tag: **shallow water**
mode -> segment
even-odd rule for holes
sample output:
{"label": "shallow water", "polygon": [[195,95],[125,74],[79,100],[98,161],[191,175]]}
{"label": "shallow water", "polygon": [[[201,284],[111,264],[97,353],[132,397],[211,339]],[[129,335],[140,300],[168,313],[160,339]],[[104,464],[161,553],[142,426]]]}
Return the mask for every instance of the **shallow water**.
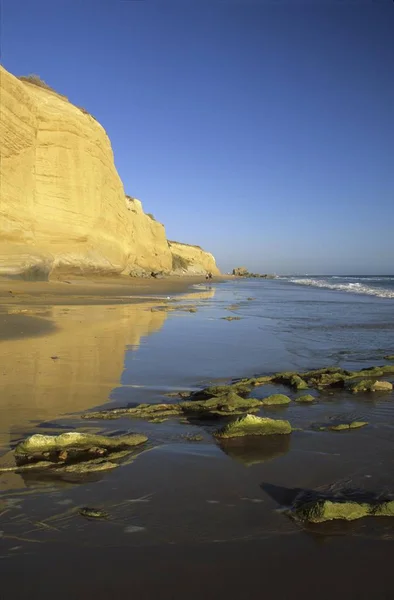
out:
{"label": "shallow water", "polygon": [[[339,491],[344,488],[394,493],[394,394],[321,394],[316,404],[261,409],[262,415],[288,419],[297,430],[289,438],[219,446],[211,437],[216,424],[185,425],[174,419],[158,424],[126,419],[111,421],[81,421],[78,414],[98,406],[107,408],[139,402],[163,402],[168,391],[197,389],[212,382],[291,369],[301,370],[336,365],[354,369],[384,363],[383,356],[394,353],[394,299],[296,285],[284,280],[238,281],[198,287],[199,294],[178,298],[181,307],[196,306],[197,312],[152,310],[153,304],[122,306],[95,306],[49,307],[44,315],[30,314],[51,324],[51,333],[0,343],[3,386],[0,402],[0,450],[2,465],[11,462],[10,448],[27,434],[73,428],[116,431],[144,431],[149,437],[148,447],[134,460],[108,473],[98,473],[80,485],[70,477],[55,481],[35,474],[0,474],[1,599],[50,598],[56,589],[56,598],[107,598],[109,594],[136,594],[144,598],[253,598],[262,593],[271,598],[315,598],[392,598],[394,586],[390,573],[394,534],[392,519],[369,519],[350,524],[303,529],[282,513],[295,488]],[[347,432],[318,432],[314,427],[337,419],[369,421],[367,428]],[[102,507],[111,516],[105,521],[86,520],[77,511],[82,506]],[[263,386],[253,393],[260,398],[278,390],[296,396],[280,386]],[[192,443],[183,436],[198,433],[204,440]],[[222,318],[230,315],[242,318],[231,322]]]}

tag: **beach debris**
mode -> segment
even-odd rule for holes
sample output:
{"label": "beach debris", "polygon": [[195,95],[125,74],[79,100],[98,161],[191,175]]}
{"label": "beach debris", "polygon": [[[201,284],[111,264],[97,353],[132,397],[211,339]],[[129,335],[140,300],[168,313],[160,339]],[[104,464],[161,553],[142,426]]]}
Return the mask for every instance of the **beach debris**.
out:
{"label": "beach debris", "polygon": [[353,429],[357,429],[365,426],[368,425],[368,422],[362,421],[352,421],[348,422],[344,422],[326,426],[320,426],[319,428],[320,430],[339,431],[348,431]]}
{"label": "beach debris", "polygon": [[108,519],[110,515],[106,512],[96,508],[88,507],[83,507],[79,510],[79,514],[84,517],[88,519]]}
{"label": "beach debris", "polygon": [[306,394],[295,398],[295,402],[301,403],[305,403],[309,404],[314,402],[316,399],[315,397],[310,394]]}
{"label": "beach debris", "polygon": [[280,434],[290,434],[292,430],[289,421],[266,418],[256,416],[252,414],[248,414],[227,424],[221,429],[215,432],[215,437],[223,439],[224,438],[230,438],[248,436],[260,436]]}
{"label": "beach debris", "polygon": [[261,400],[261,402],[263,406],[284,405],[291,403],[291,399],[287,396],[283,394],[273,394]]}
{"label": "beach debris", "polygon": [[[46,466],[63,467],[69,470],[87,469],[102,470],[106,468],[112,468],[112,464],[102,457],[119,458],[131,452],[133,448],[147,441],[147,437],[140,434],[128,434],[120,436],[106,436],[72,431],[61,434],[57,436],[37,434],[31,436],[16,446],[14,454],[17,467],[28,465],[36,465],[37,469]],[[77,463],[84,463],[85,467],[70,466]],[[89,467],[88,462],[92,461]]]}

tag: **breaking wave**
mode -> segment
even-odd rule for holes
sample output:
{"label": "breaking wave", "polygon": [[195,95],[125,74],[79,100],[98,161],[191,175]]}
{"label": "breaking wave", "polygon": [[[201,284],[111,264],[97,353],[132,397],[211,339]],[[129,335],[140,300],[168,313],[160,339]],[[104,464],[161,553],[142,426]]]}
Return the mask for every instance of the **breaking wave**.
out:
{"label": "breaking wave", "polygon": [[[353,293],[374,296],[382,298],[394,298],[394,289],[389,289],[382,287],[372,287],[361,282],[349,282],[343,283],[331,282],[325,279],[299,278],[290,278],[289,282],[296,284],[328,289]],[[383,281],[379,278],[358,278],[364,281]],[[392,281],[394,278],[386,278],[385,281]],[[335,279],[340,279],[339,277],[335,277]]]}

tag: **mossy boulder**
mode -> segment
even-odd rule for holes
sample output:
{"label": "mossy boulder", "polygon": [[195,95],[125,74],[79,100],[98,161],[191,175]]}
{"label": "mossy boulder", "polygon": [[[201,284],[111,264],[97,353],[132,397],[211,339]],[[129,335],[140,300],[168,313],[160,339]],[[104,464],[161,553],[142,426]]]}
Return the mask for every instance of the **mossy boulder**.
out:
{"label": "mossy boulder", "polygon": [[291,400],[288,396],[281,394],[272,394],[261,401],[262,406],[285,405],[290,404]]}
{"label": "mossy boulder", "polygon": [[390,355],[387,355],[383,358],[386,360],[394,361],[394,354]]}
{"label": "mossy boulder", "polygon": [[215,437],[223,439],[248,436],[260,436],[282,434],[290,434],[292,430],[289,421],[264,418],[249,414],[227,424],[221,429],[215,432]]}
{"label": "mossy boulder", "polygon": [[43,461],[68,463],[88,460],[111,455],[112,452],[129,449],[135,446],[142,444],[147,441],[147,437],[139,434],[132,434],[114,437],[75,432],[73,431],[56,436],[37,434],[33,435],[17,445],[14,452],[16,461],[19,466],[28,463],[34,463]]}
{"label": "mossy boulder", "polygon": [[308,395],[303,395],[296,398],[294,400],[299,403],[311,403],[315,401],[316,399],[315,397],[310,394],[306,394]]}
{"label": "mossy boulder", "polygon": [[298,520],[313,523],[320,523],[335,520],[353,521],[362,518],[370,516],[394,516],[394,500],[375,502],[358,502],[352,501],[318,498],[318,499],[298,504],[290,513],[292,517]]}

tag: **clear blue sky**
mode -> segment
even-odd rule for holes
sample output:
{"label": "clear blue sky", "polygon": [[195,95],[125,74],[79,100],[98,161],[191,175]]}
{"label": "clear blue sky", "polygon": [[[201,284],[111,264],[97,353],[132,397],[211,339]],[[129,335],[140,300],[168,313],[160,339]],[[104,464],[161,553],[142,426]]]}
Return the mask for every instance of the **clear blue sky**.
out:
{"label": "clear blue sky", "polygon": [[287,0],[223,1],[17,0],[2,0],[2,63],[16,75],[36,73],[73,102],[86,108],[102,123],[111,138],[117,167],[127,193],[142,199],[145,209],[166,225],[168,238],[200,244],[214,253],[223,271],[242,263],[255,271],[285,273],[394,273],[394,2],[390,0]]}

